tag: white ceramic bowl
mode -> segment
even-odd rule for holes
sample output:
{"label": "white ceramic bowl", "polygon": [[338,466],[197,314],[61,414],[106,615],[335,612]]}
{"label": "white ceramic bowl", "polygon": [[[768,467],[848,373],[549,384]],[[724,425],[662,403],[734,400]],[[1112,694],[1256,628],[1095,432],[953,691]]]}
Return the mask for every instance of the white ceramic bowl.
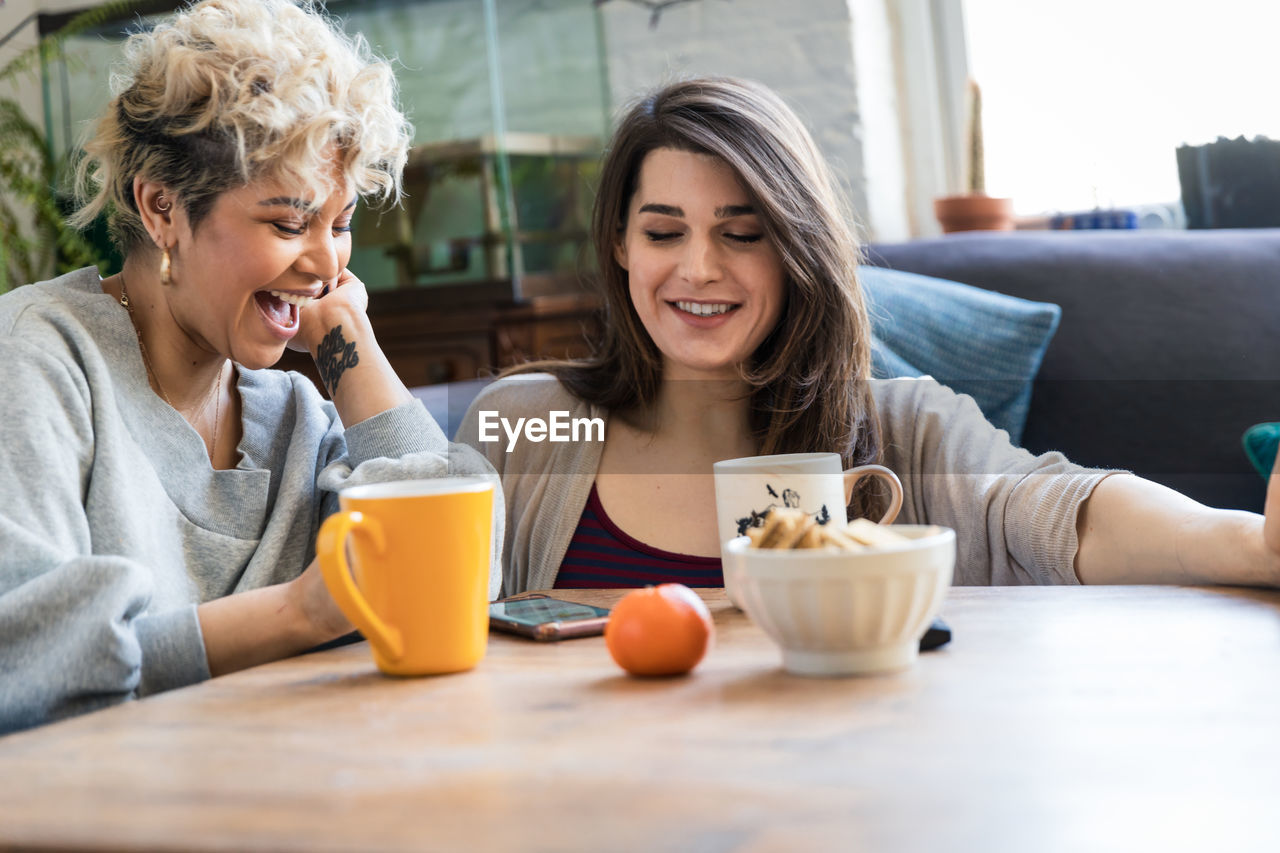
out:
{"label": "white ceramic bowl", "polygon": [[894,525],[892,529],[912,540],[902,546],[863,552],[842,552],[824,549],[778,550],[750,548],[746,536],[725,543],[726,586],[732,583],[739,606],[781,647],[784,669],[799,675],[826,676],[881,672],[906,668],[916,661],[919,641],[938,612],[952,579],[955,557],[955,535],[952,529],[929,525]]}

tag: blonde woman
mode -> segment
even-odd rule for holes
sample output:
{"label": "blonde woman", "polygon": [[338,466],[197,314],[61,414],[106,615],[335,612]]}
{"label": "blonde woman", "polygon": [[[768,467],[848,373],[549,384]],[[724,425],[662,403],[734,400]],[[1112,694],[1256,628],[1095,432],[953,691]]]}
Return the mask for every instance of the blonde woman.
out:
{"label": "blonde woman", "polygon": [[[1266,516],[1210,509],[1161,486],[1124,473],[1080,468],[1056,452],[1033,457],[986,421],[974,402],[930,380],[871,382],[868,315],[856,277],[857,246],[834,182],[806,129],[779,97],[759,84],[730,79],[697,79],[667,85],[638,100],[622,117],[604,156],[592,228],[605,312],[604,332],[595,357],[581,362],[544,362],[523,368],[543,375],[505,377],[477,397],[457,436],[486,453],[502,476],[508,507],[504,591],[553,587],[632,586],[669,581],[721,587],[712,463],[751,454],[838,451],[847,467],[878,462],[896,471],[905,489],[901,522],[942,524],[957,530],[956,583],[1280,583],[1280,478],[1273,474]],[[484,423],[550,420],[556,411],[562,424],[596,417],[605,421],[604,441],[482,440]],[[875,495],[855,494],[851,514],[877,516]]]}
{"label": "blonde woman", "polygon": [[[369,327],[365,286],[349,270],[352,213],[358,195],[396,202],[409,139],[389,67],[311,7],[278,0],[207,0],[125,43],[122,81],[93,130],[81,172],[82,224],[104,211],[125,257],[122,271],[103,280],[90,268],[0,296],[0,398],[7,400],[0,434],[0,731],[28,726],[294,654],[352,630],[329,597],[312,557],[317,527],[336,506],[336,489],[358,482],[492,471],[475,451],[451,444],[393,373]],[[305,378],[269,369],[289,346],[310,352],[333,400],[328,403]]]}

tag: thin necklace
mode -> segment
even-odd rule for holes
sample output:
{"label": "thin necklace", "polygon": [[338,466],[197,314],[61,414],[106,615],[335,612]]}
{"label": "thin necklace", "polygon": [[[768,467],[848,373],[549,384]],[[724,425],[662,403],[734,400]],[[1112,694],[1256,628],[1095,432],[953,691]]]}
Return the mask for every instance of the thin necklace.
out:
{"label": "thin necklace", "polygon": [[[149,379],[154,381],[162,397],[171,408],[178,411],[166,393],[153,367],[139,327],[136,320],[134,309],[128,295],[124,276],[122,270],[119,274],[121,289],[120,303],[128,312],[131,323],[134,327],[140,350]],[[211,446],[209,452],[211,461],[216,461],[216,451],[220,420],[221,394],[217,394],[215,406],[215,419]],[[222,373],[221,368],[210,392],[204,399],[198,410],[201,414],[207,410],[209,400],[220,390]]]}

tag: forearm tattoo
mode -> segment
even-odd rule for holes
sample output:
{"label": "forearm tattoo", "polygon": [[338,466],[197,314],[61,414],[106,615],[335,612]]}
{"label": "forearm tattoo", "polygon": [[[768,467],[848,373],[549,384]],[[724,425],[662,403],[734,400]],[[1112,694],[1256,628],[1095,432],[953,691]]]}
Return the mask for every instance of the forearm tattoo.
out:
{"label": "forearm tattoo", "polygon": [[349,368],[354,367],[360,362],[355,342],[346,342],[342,334],[342,325],[337,325],[325,336],[318,348],[315,359],[318,371],[331,396],[335,394],[342,374]]}

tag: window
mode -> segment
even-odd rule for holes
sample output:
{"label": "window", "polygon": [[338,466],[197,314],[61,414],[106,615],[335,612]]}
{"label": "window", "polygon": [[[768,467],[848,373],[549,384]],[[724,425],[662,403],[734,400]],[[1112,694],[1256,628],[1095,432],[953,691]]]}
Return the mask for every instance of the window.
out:
{"label": "window", "polygon": [[1247,0],[1079,0],[1063,5],[1017,0],[966,0],[964,9],[971,71],[983,93],[987,191],[1012,197],[1019,214],[1176,202],[1181,196],[1174,150],[1181,144],[1199,145],[1225,137],[1266,135],[1280,140],[1280,73],[1276,71],[1274,41],[1280,29],[1280,5]]}

